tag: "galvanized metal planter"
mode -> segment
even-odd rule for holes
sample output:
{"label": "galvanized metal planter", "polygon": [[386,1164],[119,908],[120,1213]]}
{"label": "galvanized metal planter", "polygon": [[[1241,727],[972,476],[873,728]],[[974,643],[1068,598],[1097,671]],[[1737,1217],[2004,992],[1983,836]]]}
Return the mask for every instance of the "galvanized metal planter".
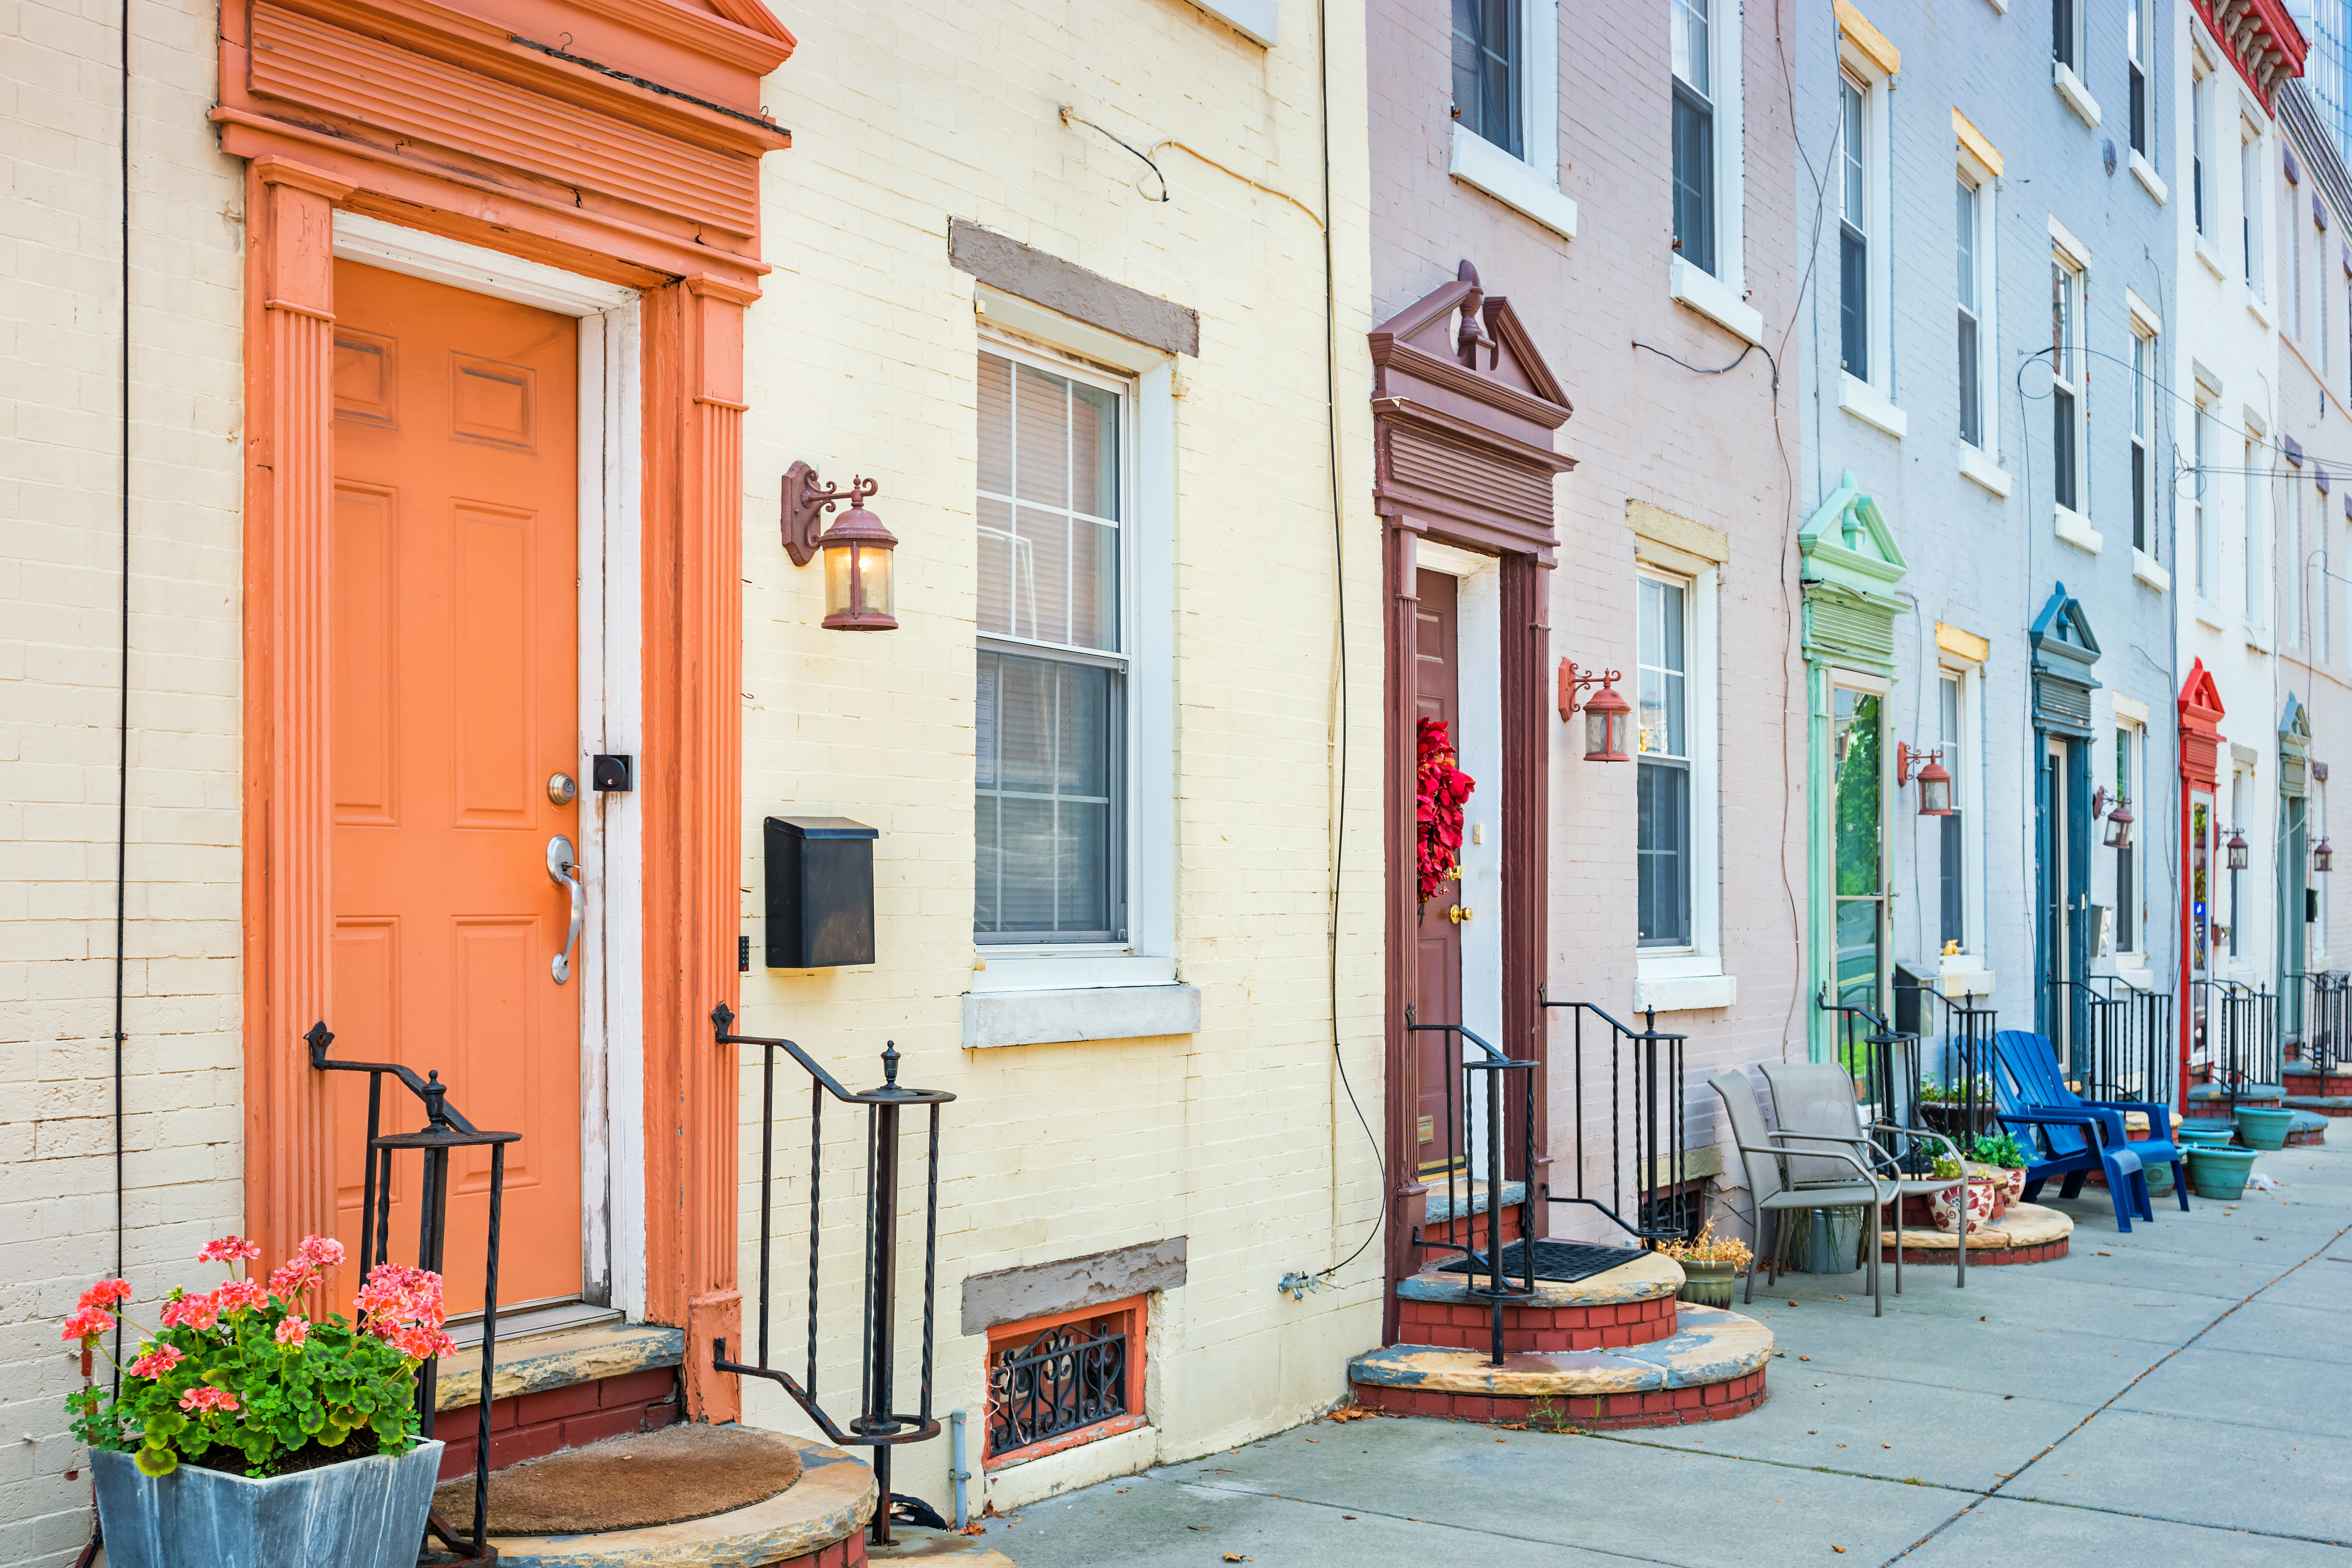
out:
{"label": "galvanized metal planter", "polygon": [[184,1465],[159,1479],[142,1475],[130,1454],[100,1451],[91,1456],[109,1568],[415,1568],[444,1444],[427,1440],[400,1457],[374,1457],[261,1480]]}

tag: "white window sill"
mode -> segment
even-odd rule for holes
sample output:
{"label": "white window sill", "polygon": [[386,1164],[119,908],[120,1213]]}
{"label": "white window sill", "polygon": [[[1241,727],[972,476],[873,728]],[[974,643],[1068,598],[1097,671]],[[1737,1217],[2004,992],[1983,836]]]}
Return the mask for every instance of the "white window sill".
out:
{"label": "white window sill", "polygon": [[1578,205],[1528,164],[1471,132],[1457,121],[1454,122],[1450,174],[1563,237],[1574,239],[1578,222]]}
{"label": "white window sill", "polygon": [[2094,555],[2103,551],[2103,537],[2084,516],[2063,506],[2053,505],[2057,538]]}
{"label": "white window sill", "polygon": [[2245,302],[2246,310],[2261,325],[2266,331],[2273,326],[2273,318],[2265,302],[2249,284]]}
{"label": "white window sill", "polygon": [[2115,963],[2115,977],[2135,990],[2144,992],[2154,991],[2156,984],[2156,977],[2152,968],[2148,964],[2145,954],[2132,953],[2118,956]]}
{"label": "white window sill", "polygon": [[1990,994],[1995,988],[1995,972],[1981,966],[1979,959],[1972,955],[1959,954],[1939,959],[1938,991],[1949,998]]}
{"label": "white window sill", "polygon": [[2054,89],[2068,106],[2087,127],[2095,129],[2102,123],[2099,106],[2073,70],[2061,61],[2053,61],[2053,77]]}
{"label": "white window sill", "polygon": [[2160,205],[2168,205],[2168,187],[2142,153],[2135,151],[2128,155],[2130,171],[2149,194]]}
{"label": "white window sill", "polygon": [[2200,235],[2196,240],[2194,248],[2199,260],[2202,263],[2216,279],[2226,279],[2226,272],[2218,251],[2208,238]]}
{"label": "white window sill", "polygon": [[1759,312],[1746,303],[1730,286],[1677,255],[1670,260],[1669,290],[1672,298],[1706,316],[1750,344],[1761,344],[1764,326]]}
{"label": "white window sill", "polygon": [[2169,593],[2171,580],[2168,572],[2144,552],[2135,547],[2132,552],[2133,570],[2136,579],[2159,594]]}
{"label": "white window sill", "polygon": [[1737,997],[1737,977],[1720,973],[1701,974],[1660,974],[1638,976],[1634,984],[1633,1006],[1637,1012],[1651,1010],[1664,1013],[1724,1008],[1735,1005]]}
{"label": "white window sill", "polygon": [[2208,602],[2200,600],[2196,605],[2195,615],[2197,621],[2210,630],[2219,634],[2226,630],[2218,607]]}
{"label": "white window sill", "polygon": [[1184,984],[969,993],[962,997],[963,1045],[969,1048],[1189,1035],[1200,1030],[1202,1012],[1200,991]]}
{"label": "white window sill", "polygon": [[1975,446],[1963,441],[1958,444],[1958,468],[1960,473],[1996,497],[2006,499],[2011,492],[2011,478],[2004,468]]}
{"label": "white window sill", "polygon": [[1839,405],[1842,409],[1898,440],[1904,438],[1907,431],[1907,416],[1874,386],[1841,370]]}
{"label": "white window sill", "polygon": [[1279,13],[1278,0],[1190,0],[1197,9],[1222,21],[1262,47],[1272,48],[1277,41]]}
{"label": "white window sill", "polygon": [[2273,644],[2269,634],[2263,630],[2249,628],[2243,635],[2246,647],[2266,656],[2273,652]]}
{"label": "white window sill", "polygon": [[975,964],[969,989],[976,993],[1077,989],[1174,984],[1177,979],[1173,956],[1139,954],[1128,948],[1106,946],[1037,947],[1009,945],[975,946]]}

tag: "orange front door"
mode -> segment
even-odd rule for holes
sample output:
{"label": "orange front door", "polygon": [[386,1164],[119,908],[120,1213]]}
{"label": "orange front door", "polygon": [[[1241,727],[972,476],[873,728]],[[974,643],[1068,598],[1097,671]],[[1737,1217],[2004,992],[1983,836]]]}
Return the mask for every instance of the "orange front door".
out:
{"label": "orange front door", "polygon": [[[551,837],[579,841],[578,805],[554,800],[551,774],[578,775],[577,324],[569,318],[349,262],[337,261],[330,723],[332,738],[335,1055],[437,1071],[453,1106],[479,1127],[520,1132],[508,1152],[499,1268],[501,1307],[578,1297],[582,1280],[580,975],[558,984],[551,963],[565,944],[572,904],[547,870]],[[452,1157],[445,1268],[452,1315],[480,1310],[488,1215],[489,1152],[468,1149]],[[367,1079],[337,1074],[332,1138],[341,1239],[358,1256]],[[396,1159],[390,1258],[416,1258],[418,1155]],[[387,1083],[384,1131],[414,1131],[425,1121],[417,1100]]]}

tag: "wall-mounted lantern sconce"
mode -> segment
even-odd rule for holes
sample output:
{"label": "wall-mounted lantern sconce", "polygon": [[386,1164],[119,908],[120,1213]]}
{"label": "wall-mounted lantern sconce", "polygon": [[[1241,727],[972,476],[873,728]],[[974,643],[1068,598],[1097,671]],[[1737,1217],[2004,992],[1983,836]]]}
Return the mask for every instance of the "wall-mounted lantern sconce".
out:
{"label": "wall-mounted lantern sconce", "polygon": [[2312,852],[2313,868],[2315,873],[2326,873],[2332,871],[2333,852],[2332,846],[2327,838],[2322,837],[2314,847]]}
{"label": "wall-mounted lantern sconce", "polygon": [[2242,829],[2233,829],[2226,844],[2226,869],[2232,871],[2242,871],[2248,868],[2250,858],[2248,843]]}
{"label": "wall-mounted lantern sconce", "polygon": [[2132,830],[2136,819],[2131,810],[2128,797],[2119,797],[2106,819],[2108,824],[2104,839],[2105,847],[2117,849],[2126,849],[2132,847]]}
{"label": "wall-mounted lantern sconce", "polygon": [[1941,749],[1922,752],[1898,741],[1896,761],[1896,783],[1899,787],[1911,782],[1915,764],[1920,790],[1920,816],[1947,816],[1954,814],[1951,803],[1951,774],[1941,765]]}
{"label": "wall-mounted lantern sconce", "polygon": [[1579,673],[1572,660],[1563,659],[1559,668],[1559,710],[1563,722],[1569,721],[1580,707],[1579,696],[1583,689],[1597,684],[1600,688],[1580,704],[1586,716],[1586,760],[1601,762],[1632,761],[1627,743],[1632,710],[1624,698],[1614,689],[1614,682],[1623,678],[1619,670]]}
{"label": "wall-mounted lantern sconce", "polygon": [[[783,477],[782,531],[784,547],[796,566],[804,566],[821,551],[824,555],[825,614],[821,625],[827,629],[877,631],[898,627],[893,613],[892,553],[898,541],[862,501],[878,491],[878,483],[858,476],[846,492],[836,485],[823,486],[814,469],[804,461],[795,461]],[[819,532],[824,515],[844,500],[849,501],[850,510]]]}

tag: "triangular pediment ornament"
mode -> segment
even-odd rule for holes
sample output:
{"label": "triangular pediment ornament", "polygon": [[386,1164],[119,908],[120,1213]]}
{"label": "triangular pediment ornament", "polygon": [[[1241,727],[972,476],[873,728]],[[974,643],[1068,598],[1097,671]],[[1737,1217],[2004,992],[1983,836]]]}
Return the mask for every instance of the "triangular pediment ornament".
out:
{"label": "triangular pediment ornament", "polygon": [[680,8],[711,15],[758,35],[782,42],[789,47],[796,45],[796,39],[761,0],[667,0]]}
{"label": "triangular pediment ornament", "polygon": [[2069,595],[2063,583],[2059,583],[2032,625],[2028,637],[2034,649],[2036,668],[2079,667],[2081,674],[2087,679],[2087,668],[2100,658],[2102,650],[2081,603]]}
{"label": "triangular pediment ornament", "polygon": [[2216,723],[2226,715],[2215,679],[2200,658],[2194,660],[2178,700],[2178,705],[2184,713],[2190,713]]}
{"label": "triangular pediment ornament", "polygon": [[2307,750],[2311,736],[2311,731],[2307,708],[2300,699],[2291,692],[2286,697],[2278,731],[2278,736],[2282,750],[2299,753]]}
{"label": "triangular pediment ornament", "polygon": [[1411,395],[1412,380],[1432,382],[1549,429],[1557,428],[1573,412],[1564,390],[1506,297],[1487,295],[1475,266],[1466,259],[1460,263],[1456,277],[1374,328],[1369,336],[1379,383],[1375,396]]}
{"label": "triangular pediment ornament", "polygon": [[1851,469],[1843,473],[1839,488],[1825,498],[1800,530],[1799,542],[1807,580],[1839,583],[1867,592],[1898,582],[1907,573],[1907,563],[1874,497],[1862,489]]}

